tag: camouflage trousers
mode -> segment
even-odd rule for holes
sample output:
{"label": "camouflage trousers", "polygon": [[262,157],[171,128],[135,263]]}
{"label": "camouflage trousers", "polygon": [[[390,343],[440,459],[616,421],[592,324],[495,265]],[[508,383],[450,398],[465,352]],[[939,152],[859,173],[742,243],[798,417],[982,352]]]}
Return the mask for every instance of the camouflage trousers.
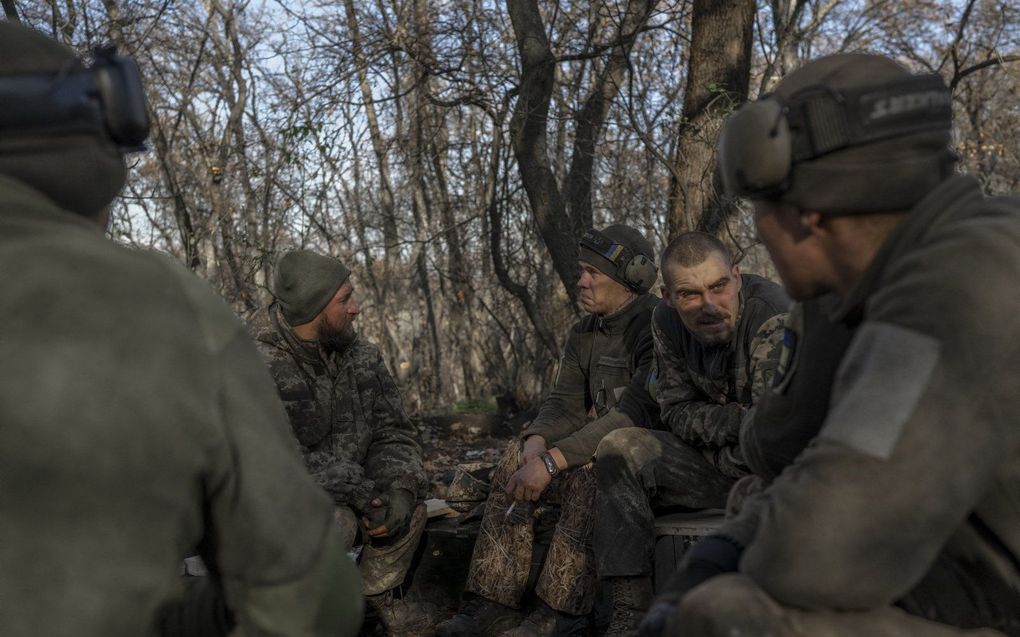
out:
{"label": "camouflage trousers", "polygon": [[[781,606],[745,575],[731,574],[716,577],[690,592],[667,624],[664,635],[697,635],[705,637],[727,637],[731,635],[769,635],[775,637],[961,637],[1003,637],[1004,633],[989,628],[966,630],[948,624],[934,622],[892,607],[856,612],[840,612],[829,610],[804,610]],[[1007,625],[1011,635],[1016,625]]]}
{"label": "camouflage trousers", "polygon": [[[363,591],[366,596],[378,595],[396,587],[403,582],[409,570],[426,524],[427,514],[425,504],[419,504],[413,513],[407,532],[387,545],[374,545],[365,541],[359,561],[362,578]],[[352,548],[360,532],[360,525],[356,514],[351,508],[338,505],[335,509],[335,519],[341,531],[344,542],[348,552]]]}
{"label": "camouflage trousers", "polygon": [[558,503],[560,510],[547,555],[537,580],[536,594],[552,608],[562,612],[578,615],[587,614],[593,606],[596,582],[595,569],[591,543],[593,524],[591,512],[595,491],[595,481],[590,464],[555,475],[536,505],[518,503],[508,515],[513,500],[504,490],[511,476],[519,468],[521,457],[520,442],[512,442],[494,470],[490,492],[472,557],[466,587],[467,591],[511,607],[519,607],[526,591],[535,543],[535,518],[542,508]]}
{"label": "camouflage trousers", "polygon": [[670,507],[693,509],[721,508],[726,505],[728,492],[736,479],[726,476],[709,462],[701,452],[685,444],[670,432],[631,427],[615,430],[602,439],[596,451],[595,471],[599,494],[595,504],[594,549],[600,578],[644,576],[652,573],[655,540],[654,509]]}

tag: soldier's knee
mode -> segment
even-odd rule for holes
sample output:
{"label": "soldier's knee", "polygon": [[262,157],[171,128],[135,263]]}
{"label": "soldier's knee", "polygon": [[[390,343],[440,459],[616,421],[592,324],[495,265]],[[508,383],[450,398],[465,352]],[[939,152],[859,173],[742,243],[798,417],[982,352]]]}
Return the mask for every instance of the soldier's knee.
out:
{"label": "soldier's knee", "polygon": [[596,472],[603,468],[608,460],[615,459],[635,468],[643,464],[648,458],[649,443],[654,441],[654,436],[646,429],[635,427],[629,427],[615,430],[603,437],[596,450]]}
{"label": "soldier's knee", "polygon": [[601,440],[596,451],[595,473],[597,482],[600,488],[608,488],[631,476],[638,474],[647,461],[649,442],[654,440],[647,429],[632,427],[612,431]]}
{"label": "soldier's knee", "polygon": [[780,628],[783,616],[781,607],[764,593],[751,579],[743,575],[731,574],[716,577],[696,588],[685,596],[678,611],[670,621],[666,634],[701,635],[708,637],[744,634],[781,635]]}

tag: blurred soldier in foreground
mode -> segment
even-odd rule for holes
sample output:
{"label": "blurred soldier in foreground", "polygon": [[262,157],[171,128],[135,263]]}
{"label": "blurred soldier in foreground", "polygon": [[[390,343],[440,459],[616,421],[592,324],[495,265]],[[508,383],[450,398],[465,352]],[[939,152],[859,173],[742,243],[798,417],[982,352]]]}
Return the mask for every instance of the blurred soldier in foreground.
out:
{"label": "blurred soldier in foreground", "polygon": [[659,401],[664,431],[635,428],[618,429],[604,438],[598,446],[595,468],[599,492],[596,507],[595,550],[600,576],[609,582],[614,592],[612,616],[607,635],[620,635],[633,631],[652,598],[652,572],[655,536],[653,508],[678,506],[698,509],[724,507],[732,483],[748,473],[737,440],[742,417],[762,394],[776,367],[788,299],[779,286],[759,276],[739,273],[724,245],[716,237],[696,231],[678,236],[662,253],[663,296],[652,317],[655,363],[647,382],[649,393]]}
{"label": "blurred soldier in foreground", "polygon": [[[333,526],[331,505],[303,469],[273,387],[246,332],[227,307],[207,287],[163,255],[118,247],[103,236],[109,205],[122,186],[126,175],[122,151],[140,146],[148,130],[145,100],[134,61],[102,50],[88,70],[67,49],[26,28],[0,22],[0,361],[0,590],[2,635],[129,637],[154,634],[225,635],[235,622],[244,635],[354,635],[361,616],[358,576]],[[178,568],[182,558],[197,549],[212,572],[186,601]]]}
{"label": "blurred soldier in foreground", "polygon": [[[721,169],[729,192],[753,198],[758,233],[772,255],[789,293],[800,301],[834,292],[840,302],[831,315],[855,332],[838,367],[828,400],[804,403],[821,425],[817,438],[739,516],[693,548],[671,596],[654,606],[645,623],[651,633],[667,618],[669,635],[1020,635],[1020,403],[1016,398],[1020,352],[1020,204],[1015,200],[983,197],[977,180],[953,174],[954,158],[949,150],[952,99],[939,76],[913,76],[887,58],[841,54],[812,62],[781,81],[775,95],[740,109],[726,124],[720,144]],[[830,389],[818,386],[807,397]]]}
{"label": "blurred soldier in foreground", "polygon": [[[648,291],[657,278],[653,247],[641,233],[629,226],[613,225],[601,231],[589,230],[580,241],[578,289],[584,310],[590,314],[573,327],[567,338],[555,387],[520,440],[512,442],[494,472],[490,494],[472,559],[466,590],[474,595],[454,618],[438,627],[439,636],[505,635],[519,637],[550,634],[558,622],[558,631],[584,631],[584,617],[592,609],[596,584],[596,568],[591,546],[595,484],[590,462],[602,437],[619,427],[650,426],[657,420],[657,407],[643,389],[652,359],[650,319],[656,300]],[[553,505],[561,507],[544,564],[535,550],[535,515]],[[518,612],[527,590],[533,563],[541,568],[536,584],[537,607],[522,623]]]}
{"label": "blurred soldier in foreground", "polygon": [[423,499],[427,485],[416,430],[404,411],[399,392],[376,346],[357,334],[353,324],[360,310],[348,270],[339,260],[307,250],[287,252],[278,260],[272,291],[277,300],[268,308],[267,325],[257,334],[257,344],[273,375],[309,472],[330,495],[336,505],[336,523],[349,550],[361,534],[365,543],[361,556],[361,568],[367,600],[381,618],[391,636],[427,634],[430,619],[418,605],[395,598],[394,591],[406,577],[427,519]]}

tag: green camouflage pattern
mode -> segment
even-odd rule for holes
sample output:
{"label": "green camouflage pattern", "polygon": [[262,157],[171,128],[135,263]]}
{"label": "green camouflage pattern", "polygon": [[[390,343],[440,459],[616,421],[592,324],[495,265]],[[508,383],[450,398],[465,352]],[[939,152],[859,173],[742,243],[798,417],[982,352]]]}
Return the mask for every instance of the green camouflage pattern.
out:
{"label": "green camouflage pattern", "polygon": [[314,341],[305,341],[297,337],[287,324],[277,305],[269,307],[268,324],[256,334],[256,343],[273,376],[306,465],[315,480],[332,496],[335,503],[361,510],[373,495],[399,488],[423,497],[427,484],[417,432],[404,410],[399,391],[376,346],[360,336],[344,351],[327,353]]}
{"label": "green camouflage pattern", "polygon": [[740,425],[749,407],[757,401],[770,383],[778,362],[781,350],[786,314],[773,312],[747,337],[742,336],[750,331],[741,323],[752,318],[750,313],[744,311],[738,321],[735,338],[730,347],[701,348],[699,365],[692,365],[684,348],[676,346],[677,336],[666,331],[670,325],[683,325],[678,321],[669,323],[653,320],[652,333],[655,356],[648,386],[649,391],[658,401],[661,408],[661,420],[679,439],[701,451],[709,462],[729,477],[739,477],[747,473],[738,442]]}

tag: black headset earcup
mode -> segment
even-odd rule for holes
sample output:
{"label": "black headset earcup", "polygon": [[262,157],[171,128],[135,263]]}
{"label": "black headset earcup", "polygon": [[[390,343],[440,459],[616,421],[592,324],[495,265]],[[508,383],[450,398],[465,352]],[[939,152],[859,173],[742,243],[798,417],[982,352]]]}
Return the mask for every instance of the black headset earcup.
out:
{"label": "black headset earcup", "polygon": [[624,277],[629,284],[635,288],[643,290],[650,289],[654,284],[657,277],[658,271],[657,267],[654,262],[649,259],[644,255],[638,254],[629,261],[625,269]]}
{"label": "black headset earcup", "polygon": [[744,105],[730,116],[723,127],[718,146],[718,165],[725,191],[731,196],[765,196],[782,191],[788,182],[792,161],[792,138],[782,104],[774,99],[767,99]]}
{"label": "black headset earcup", "polygon": [[146,99],[139,69],[132,58],[115,54],[106,54],[96,66],[95,70],[97,86],[103,106],[104,120],[111,138],[122,147],[139,147],[147,137],[150,125]]}

